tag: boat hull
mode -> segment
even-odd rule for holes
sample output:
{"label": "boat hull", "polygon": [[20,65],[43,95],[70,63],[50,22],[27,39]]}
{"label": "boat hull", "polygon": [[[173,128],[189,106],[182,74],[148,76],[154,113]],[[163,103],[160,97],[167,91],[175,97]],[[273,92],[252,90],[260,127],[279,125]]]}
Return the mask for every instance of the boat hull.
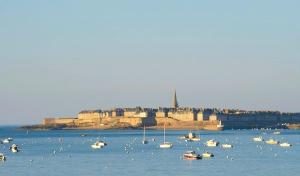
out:
{"label": "boat hull", "polygon": [[173,148],[171,147],[174,145],[167,143],[162,143],[164,144],[160,144],[160,148],[165,149]]}
{"label": "boat hull", "polygon": [[203,158],[199,155],[200,156],[192,156],[194,157],[187,156],[182,157],[186,160],[198,160]]}

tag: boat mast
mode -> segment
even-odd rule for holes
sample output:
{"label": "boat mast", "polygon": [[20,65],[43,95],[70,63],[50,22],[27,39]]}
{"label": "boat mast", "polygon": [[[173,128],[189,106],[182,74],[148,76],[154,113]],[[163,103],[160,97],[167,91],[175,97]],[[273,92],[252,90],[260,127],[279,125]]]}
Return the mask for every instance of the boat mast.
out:
{"label": "boat mast", "polygon": [[165,142],[165,137],[166,139],[165,134],[165,122],[164,125],[164,144]]}
{"label": "boat mast", "polygon": [[145,124],[144,127],[144,133],[143,138],[145,141]]}

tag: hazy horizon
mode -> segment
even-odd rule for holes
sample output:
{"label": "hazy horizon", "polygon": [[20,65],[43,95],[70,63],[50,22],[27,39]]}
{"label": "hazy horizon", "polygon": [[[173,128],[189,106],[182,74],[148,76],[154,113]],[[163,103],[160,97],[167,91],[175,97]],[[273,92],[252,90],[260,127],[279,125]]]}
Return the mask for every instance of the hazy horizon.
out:
{"label": "hazy horizon", "polygon": [[255,0],[250,2],[229,0],[225,2],[199,1],[139,1],[135,0],[113,1],[6,1],[0,0],[0,81],[0,125],[11,124],[25,124],[40,123],[44,117],[75,116],[79,111],[87,109],[104,109],[112,107],[133,107],[137,106],[148,107],[171,106],[173,92],[176,88],[180,106],[241,109],[250,110],[276,110],[286,112],[300,112],[300,59],[299,48],[300,44],[299,1],[261,1]]}

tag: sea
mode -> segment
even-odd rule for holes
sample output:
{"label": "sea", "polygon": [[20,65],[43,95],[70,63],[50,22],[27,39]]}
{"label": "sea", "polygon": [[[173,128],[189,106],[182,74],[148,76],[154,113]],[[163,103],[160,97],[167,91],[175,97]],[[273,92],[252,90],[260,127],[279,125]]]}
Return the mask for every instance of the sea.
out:
{"label": "sea", "polygon": [[[4,162],[0,162],[0,176],[117,176],[121,175],[130,176],[197,176],[201,175],[210,176],[279,176],[300,175],[300,130],[280,130],[281,134],[277,135],[273,134],[274,130],[230,130],[211,132],[213,131],[194,131],[196,135],[200,135],[201,141],[197,142],[186,142],[178,137],[188,134],[189,130],[170,130],[166,131],[166,140],[173,143],[173,148],[169,149],[160,149],[159,144],[163,142],[163,131],[157,130],[146,130],[146,137],[150,143],[142,145],[143,130],[64,130],[42,131],[32,131],[20,130],[16,127],[0,127],[0,139],[11,137],[14,140],[9,144],[0,144],[0,153],[3,153],[8,159]],[[214,153],[214,158],[198,160],[184,160],[182,156],[188,150],[193,150],[200,154],[206,151]],[[278,145],[269,145],[262,142],[253,142],[252,138],[256,136],[261,136],[265,139],[273,138],[281,142],[290,142],[293,146],[289,148],[283,148]],[[220,144],[228,143],[234,146],[230,149],[224,149],[219,146],[214,148],[209,148],[204,145],[205,141],[212,139],[220,142]],[[107,146],[101,149],[92,149],[91,146],[96,140],[102,140],[106,142]],[[11,153],[8,148],[13,144],[17,144],[20,148],[20,152],[16,153]]]}

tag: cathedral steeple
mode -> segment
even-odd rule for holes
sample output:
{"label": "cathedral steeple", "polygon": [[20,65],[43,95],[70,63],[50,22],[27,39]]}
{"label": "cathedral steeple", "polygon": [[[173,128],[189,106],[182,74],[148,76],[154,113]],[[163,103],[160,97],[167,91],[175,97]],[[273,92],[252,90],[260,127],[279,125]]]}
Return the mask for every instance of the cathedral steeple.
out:
{"label": "cathedral steeple", "polygon": [[176,109],[179,107],[177,99],[176,91],[175,89],[173,100],[173,108]]}

